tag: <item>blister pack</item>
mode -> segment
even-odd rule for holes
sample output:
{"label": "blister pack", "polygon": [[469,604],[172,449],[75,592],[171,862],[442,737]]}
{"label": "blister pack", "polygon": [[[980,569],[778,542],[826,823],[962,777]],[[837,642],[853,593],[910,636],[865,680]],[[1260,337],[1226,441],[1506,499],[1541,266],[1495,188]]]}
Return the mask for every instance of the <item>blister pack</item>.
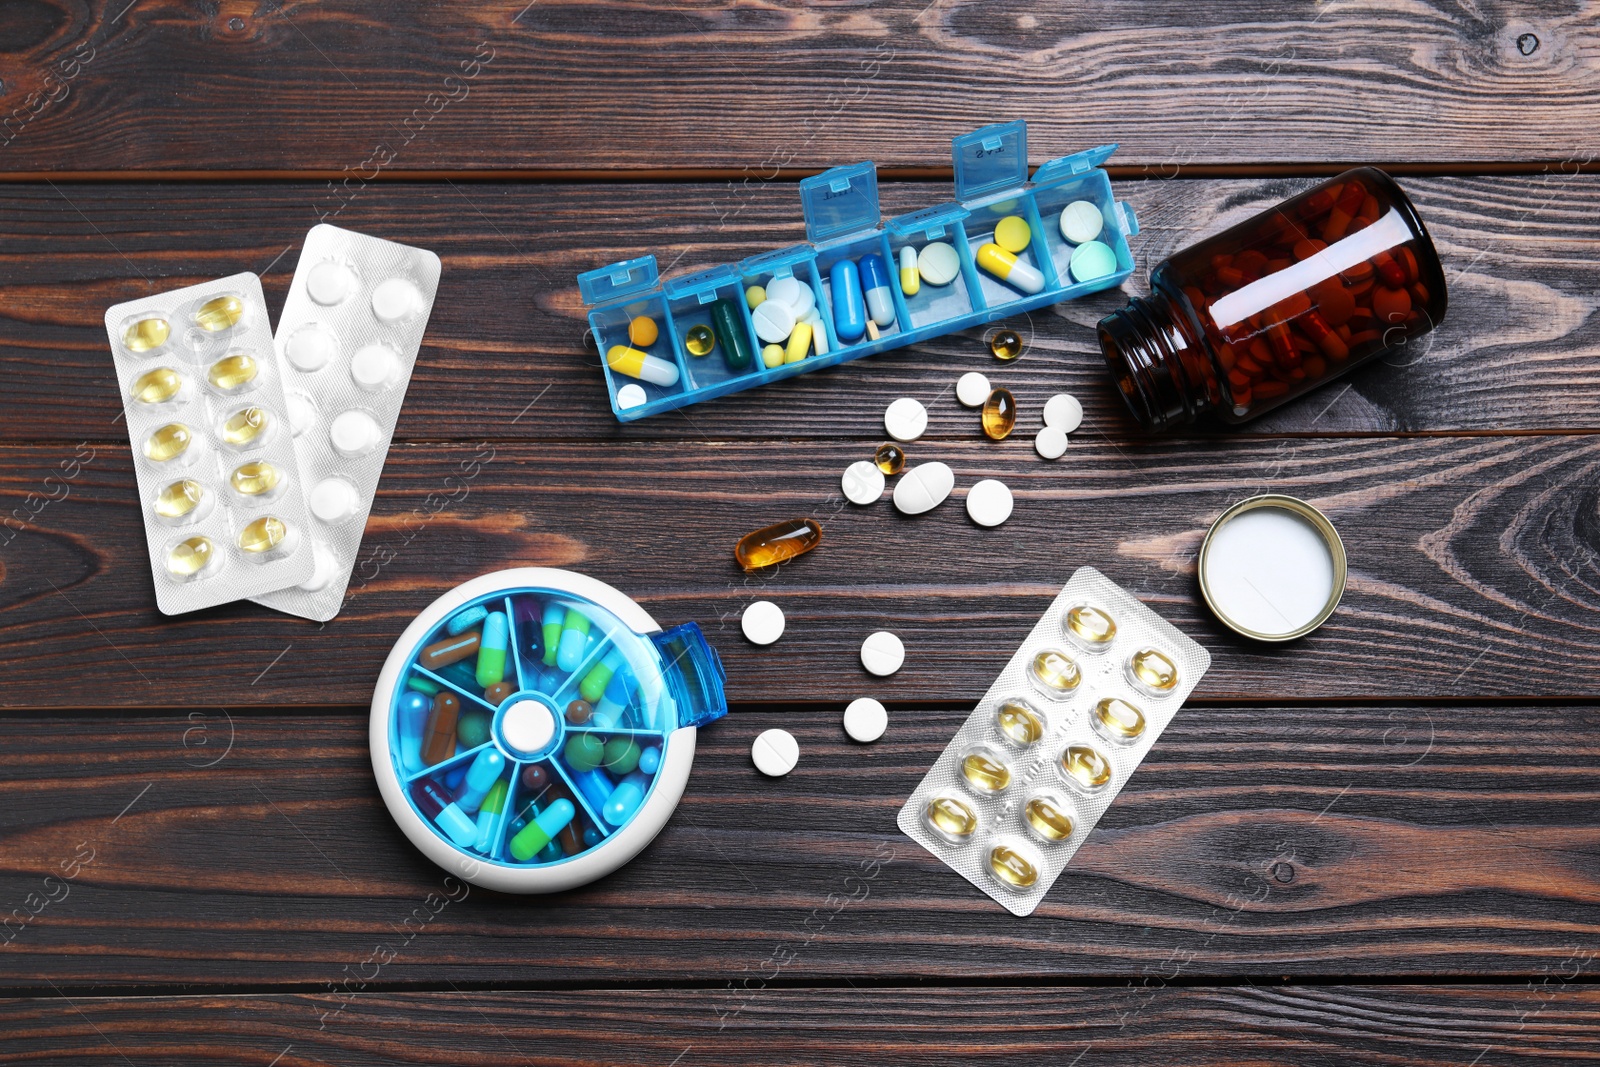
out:
{"label": "blister pack", "polygon": [[321,622],[337,616],[358,554],[365,525],[436,294],[441,264],[435,253],[321,224],[309,230],[275,337],[293,429],[294,447],[305,482],[315,569],[301,585],[253,598],[267,607]]}
{"label": "blister pack", "polygon": [[303,489],[298,474],[286,401],[259,279],[253,273],[240,274],[113,306],[104,317],[122,394],[151,559],[158,606],[164,614],[179,614],[270,592],[309,579],[315,569]]}
{"label": "blister pack", "polygon": [[899,829],[1017,916],[1031,914],[1208,668],[1210,653],[1092,567],[1076,571],[898,814]]}

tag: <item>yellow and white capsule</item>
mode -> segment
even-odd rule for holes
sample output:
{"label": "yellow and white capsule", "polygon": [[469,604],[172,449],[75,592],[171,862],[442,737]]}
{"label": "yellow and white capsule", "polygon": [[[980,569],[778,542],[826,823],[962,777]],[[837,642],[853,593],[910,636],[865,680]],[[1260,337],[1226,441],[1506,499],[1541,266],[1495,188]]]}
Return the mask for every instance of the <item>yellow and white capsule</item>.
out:
{"label": "yellow and white capsule", "polygon": [[664,387],[676,385],[680,372],[674,363],[628,346],[619,344],[611,346],[606,357],[608,366],[617,373]]}
{"label": "yellow and white capsule", "polygon": [[918,258],[916,250],[912,246],[908,245],[901,249],[899,256],[899,279],[903,295],[910,297],[917,295],[920,290],[920,273],[918,267]]}
{"label": "yellow and white capsule", "polygon": [[977,265],[986,272],[1025,293],[1036,294],[1044,289],[1044,278],[1041,272],[997,244],[991,242],[981,245],[976,255]]}

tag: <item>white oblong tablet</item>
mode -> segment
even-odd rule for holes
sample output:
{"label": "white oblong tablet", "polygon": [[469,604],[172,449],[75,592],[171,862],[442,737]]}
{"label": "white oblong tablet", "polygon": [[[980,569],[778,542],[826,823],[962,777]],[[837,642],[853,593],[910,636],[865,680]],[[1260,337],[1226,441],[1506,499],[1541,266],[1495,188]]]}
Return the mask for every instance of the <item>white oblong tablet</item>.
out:
{"label": "white oblong tablet", "polygon": [[959,402],[966,407],[973,408],[981,407],[992,391],[989,381],[985,375],[977,372],[968,372],[959,378],[956,387],[956,395]]}
{"label": "white oblong tablet", "polygon": [[780,278],[774,278],[765,287],[766,299],[778,302],[788,307],[797,320],[805,314],[799,307],[801,289],[807,288],[794,276]]}
{"label": "white oblong tablet", "polygon": [[795,324],[794,314],[788,305],[773,299],[765,300],[753,310],[751,314],[756,334],[765,343],[772,344],[785,342],[792,332]]}
{"label": "white oblong tablet", "polygon": [[861,647],[860,656],[863,665],[870,673],[880,676],[888,676],[897,672],[902,666],[905,656],[904,644],[898,636],[888,631],[877,631],[868,636]]}
{"label": "white oblong tablet", "polygon": [[1082,422],[1083,412],[1081,403],[1072,395],[1062,393],[1053,396],[1044,404],[1043,419],[1045,426],[1058,428],[1065,433],[1071,433],[1078,429]]}
{"label": "white oblong tablet", "polygon": [[960,267],[959,255],[954,247],[950,243],[934,241],[924,246],[918,255],[918,271],[923,281],[930,285],[941,286],[950,284],[959,273]]}
{"label": "white oblong tablet", "polygon": [[891,403],[885,411],[884,421],[887,432],[897,441],[906,442],[914,441],[924,433],[927,427],[928,418],[926,409],[920,402],[912,398],[900,398]]}
{"label": "white oblong tablet", "polygon": [[338,352],[338,341],[331,331],[317,323],[310,323],[294,331],[285,342],[284,353],[290,364],[300,371],[308,373],[318,371],[328,364]]}
{"label": "white oblong tablet", "polygon": [[329,428],[330,442],[335,451],[348,458],[363,456],[373,451],[382,440],[382,430],[376,420],[368,413],[360,410],[348,410],[336,416]]}
{"label": "white oblong tablet", "polygon": [[847,468],[841,479],[841,488],[847,499],[858,505],[867,505],[877,502],[881,497],[886,484],[885,474],[871,461],[858,461]]}
{"label": "white oblong tablet", "polygon": [[780,638],[785,628],[785,617],[780,607],[771,601],[757,601],[746,607],[740,616],[741,628],[746,638],[758,645],[770,645]]}
{"label": "white oblong tablet", "polygon": [[885,707],[875,699],[863,697],[852,701],[847,707],[843,716],[843,726],[848,736],[857,742],[868,743],[873,742],[881,738],[886,730],[888,717]]}
{"label": "white oblong tablet", "polygon": [[319,416],[319,410],[314,400],[306,393],[294,390],[285,392],[285,399],[292,435],[297,438],[313,427],[316,423]]}
{"label": "white oblong tablet", "polygon": [[642,386],[634,383],[629,383],[620,387],[617,392],[617,403],[624,410],[642,405],[647,402],[648,397]]}
{"label": "white oblong tablet", "polygon": [[1037,453],[1042,457],[1048,460],[1054,460],[1060,458],[1068,448],[1068,436],[1066,432],[1058,427],[1046,425],[1036,435],[1034,445]]}
{"label": "white oblong tablet", "polygon": [[381,342],[364,345],[353,354],[351,362],[351,377],[357,386],[367,392],[382,392],[394,386],[399,379],[401,372],[399,355],[392,347]]}
{"label": "white oblong tablet", "polygon": [[409,320],[419,313],[424,302],[423,294],[413,282],[405,278],[390,278],[381,283],[372,291],[371,304],[373,314],[382,323],[392,325]]}
{"label": "white oblong tablet", "polygon": [[1065,240],[1075,245],[1085,243],[1098,237],[1103,227],[1104,219],[1098,207],[1093,202],[1080,200],[1068,204],[1062,211],[1059,222],[1060,231]]}
{"label": "white oblong tablet", "polygon": [[968,492],[966,507],[969,517],[978,524],[987,527],[998,526],[1008,519],[1013,509],[1013,496],[1008,487],[998,480],[984,479],[976,483]]}
{"label": "white oblong tablet", "polygon": [[323,306],[337,305],[350,296],[356,286],[356,278],[348,266],[342,263],[331,261],[324,261],[311,268],[306,277],[306,294],[316,303]]}
{"label": "white oblong tablet", "polygon": [[752,759],[756,767],[762,774],[772,777],[780,777],[789,773],[798,764],[799,748],[797,740],[785,730],[775,728],[764,731],[755,738],[751,750]]}
{"label": "white oblong tablet", "polygon": [[329,525],[345,522],[356,514],[360,506],[360,495],[354,485],[344,478],[337,476],[331,476],[320,481],[311,489],[307,499],[308,508],[314,517]]}
{"label": "white oblong tablet", "polygon": [[935,508],[948,497],[954,486],[954,475],[950,467],[942,462],[930,462],[915,467],[904,473],[895,488],[893,498],[896,509],[907,515],[921,514]]}
{"label": "white oblong tablet", "polygon": [[313,542],[314,570],[312,576],[297,587],[306,591],[318,591],[326,587],[331,583],[338,571],[338,560],[331,548],[325,543],[319,540]]}

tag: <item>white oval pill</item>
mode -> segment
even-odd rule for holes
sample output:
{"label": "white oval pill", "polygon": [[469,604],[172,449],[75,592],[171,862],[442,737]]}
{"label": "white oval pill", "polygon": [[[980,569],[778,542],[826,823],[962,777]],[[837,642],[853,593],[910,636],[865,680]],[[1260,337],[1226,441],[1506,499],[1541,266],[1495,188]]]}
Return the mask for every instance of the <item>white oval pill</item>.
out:
{"label": "white oval pill", "polygon": [[934,286],[949,285],[959,273],[960,267],[959,257],[955,248],[948,243],[935,241],[925,246],[918,255],[918,271],[923,281]]}
{"label": "white oval pill", "polygon": [[1052,396],[1044,405],[1043,418],[1045,426],[1058,428],[1065,433],[1070,433],[1078,429],[1082,422],[1083,412],[1081,403],[1072,395],[1063,393]]}
{"label": "white oval pill", "polygon": [[1068,447],[1068,437],[1066,431],[1054,426],[1046,426],[1036,433],[1035,442],[1035,449],[1040,456],[1048,460],[1057,459],[1064,454]]}
{"label": "white oval pill", "polygon": [[340,476],[331,476],[317,483],[308,494],[307,505],[313,516],[327,524],[337,524],[348,520],[356,514],[360,506],[360,495],[353,484]]}
{"label": "white oval pill", "polygon": [[758,645],[770,645],[780,638],[785,628],[785,617],[780,607],[771,601],[757,601],[746,607],[740,616],[741,628],[746,638]]}
{"label": "white oval pill", "polygon": [[969,517],[978,524],[987,527],[997,526],[1008,520],[1013,508],[1013,496],[1008,487],[998,480],[984,478],[971,487],[966,500],[966,507]]}
{"label": "white oval pill", "polygon": [[843,726],[848,736],[857,742],[870,743],[881,738],[887,727],[888,718],[886,708],[876,699],[863,697],[852,701],[847,707],[843,716]]}
{"label": "white oval pill", "polygon": [[382,432],[376,420],[369,414],[360,410],[348,410],[336,416],[329,428],[330,442],[335,451],[344,456],[350,458],[366,455],[375,449],[382,439]]}
{"label": "white oval pill", "polygon": [[795,324],[795,317],[789,306],[769,297],[752,311],[752,319],[756,334],[764,343],[773,344],[784,342],[792,332]]}
{"label": "white oval pill", "polygon": [[290,364],[300,371],[310,373],[322,369],[338,353],[338,341],[331,331],[317,323],[310,323],[294,331],[285,342],[284,353]]}
{"label": "white oval pill", "polygon": [[294,390],[285,392],[285,399],[292,435],[297,438],[315,425],[319,415],[319,410],[315,402],[308,394]]}
{"label": "white oval pill", "polygon": [[886,429],[890,436],[900,442],[911,442],[920,437],[926,430],[928,418],[926,409],[920,402],[912,398],[900,398],[890,404],[885,412],[884,420]]}
{"label": "white oval pill", "polygon": [[942,462],[930,462],[915,467],[904,473],[895,488],[893,498],[896,509],[907,515],[921,514],[935,508],[947,498],[954,486],[954,475],[950,467]]}
{"label": "white oval pill", "polygon": [[841,487],[846,498],[855,504],[864,505],[875,503],[880,499],[886,484],[886,478],[882,471],[872,461],[858,461],[846,469],[841,480]]}
{"label": "white oval pill", "polygon": [[371,306],[374,316],[382,323],[391,325],[406,321],[419,313],[424,302],[422,293],[413,282],[404,278],[391,278],[378,285],[372,293]]}
{"label": "white oval pill", "polygon": [[619,407],[625,410],[642,405],[647,402],[647,395],[642,386],[634,383],[629,383],[620,387],[617,392],[617,400]]}
{"label": "white oval pill", "polygon": [[967,408],[980,408],[991,393],[991,385],[985,375],[977,372],[968,372],[959,378],[956,387],[956,395],[959,402]]}
{"label": "white oval pill", "polygon": [[751,751],[752,759],[756,767],[762,774],[773,777],[780,777],[789,773],[798,764],[799,746],[795,738],[785,730],[775,728],[764,731],[755,738]]}
{"label": "white oval pill", "polygon": [[1062,211],[1059,222],[1060,232],[1065,240],[1075,245],[1093,240],[1100,234],[1104,220],[1099,208],[1092,202],[1079,200],[1068,204]]}
{"label": "white oval pill", "polygon": [[306,294],[317,304],[327,306],[339,304],[349,296],[356,286],[355,276],[346,264],[330,261],[325,261],[314,266],[308,273],[306,280]]}
{"label": "white oval pill", "polygon": [[880,676],[888,676],[897,672],[902,666],[905,656],[904,644],[898,636],[888,631],[877,631],[868,636],[861,647],[860,656],[863,665],[870,673]]}
{"label": "white oval pill", "polygon": [[337,558],[330,547],[322,541],[314,541],[313,546],[314,568],[313,575],[297,587],[306,591],[318,591],[328,586],[333,580],[338,571],[338,563]]}
{"label": "white oval pill", "polygon": [[382,392],[394,386],[401,375],[400,358],[393,348],[386,344],[379,342],[366,345],[356,351],[351,359],[351,377],[358,387],[369,392]]}

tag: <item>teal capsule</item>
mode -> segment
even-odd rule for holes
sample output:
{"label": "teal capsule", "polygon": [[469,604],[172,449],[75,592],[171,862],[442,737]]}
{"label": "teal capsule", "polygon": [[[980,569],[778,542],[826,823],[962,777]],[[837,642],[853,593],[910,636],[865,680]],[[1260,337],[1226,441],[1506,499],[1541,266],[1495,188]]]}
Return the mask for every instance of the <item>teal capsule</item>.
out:
{"label": "teal capsule", "polygon": [[740,309],[731,299],[723,298],[713,302],[710,309],[712,324],[723,353],[725,362],[730,370],[743,371],[752,365],[754,358],[753,346],[745,327]]}
{"label": "teal capsule", "polygon": [[441,688],[439,684],[421,675],[413,675],[408,678],[406,689],[430,696],[437,695]]}
{"label": "teal capsule", "polygon": [[512,857],[520,862],[527,862],[552,842],[555,836],[571,822],[577,812],[574,805],[566,799],[557,799],[512,837],[509,843],[509,850]]}

